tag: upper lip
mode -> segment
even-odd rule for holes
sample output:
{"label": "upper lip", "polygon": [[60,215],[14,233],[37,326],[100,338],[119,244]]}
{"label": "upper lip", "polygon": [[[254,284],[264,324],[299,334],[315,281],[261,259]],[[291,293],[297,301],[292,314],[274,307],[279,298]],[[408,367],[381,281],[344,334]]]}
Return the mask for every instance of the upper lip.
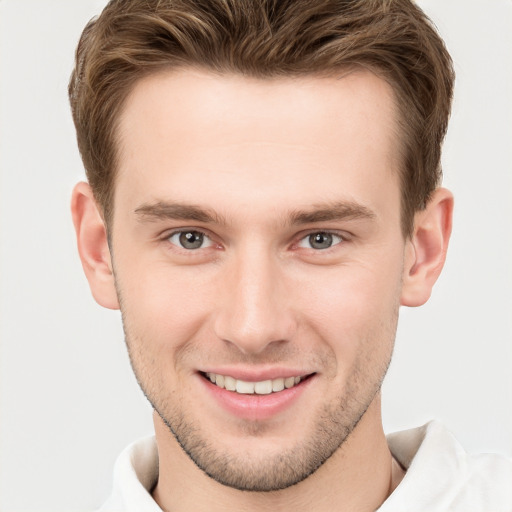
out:
{"label": "upper lip", "polygon": [[200,370],[203,373],[212,373],[231,377],[237,380],[242,380],[248,382],[258,382],[267,380],[271,380],[279,378],[300,377],[304,377],[313,373],[315,373],[301,369],[283,368],[263,368],[259,369],[255,368],[225,367],[210,367]]}

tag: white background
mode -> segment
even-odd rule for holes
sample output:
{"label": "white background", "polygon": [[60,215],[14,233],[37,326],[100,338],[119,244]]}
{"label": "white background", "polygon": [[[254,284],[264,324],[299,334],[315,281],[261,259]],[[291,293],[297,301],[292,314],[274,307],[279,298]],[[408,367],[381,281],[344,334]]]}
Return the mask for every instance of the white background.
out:
{"label": "white background", "polygon": [[[67,101],[66,89],[78,37],[87,20],[105,4],[99,0],[0,0],[0,230],[1,328],[0,363],[0,510],[7,512],[68,512],[92,510],[106,498],[111,485],[111,470],[116,456],[127,443],[152,431],[151,411],[133,379],[125,351],[119,313],[103,310],[92,300],[76,254],[68,201],[73,184],[83,176]],[[445,183],[456,195],[454,232],[446,268],[429,304],[419,309],[402,311],[395,356],[384,390],[384,416],[386,431],[411,427],[435,417],[444,421],[469,451],[498,451],[512,456],[512,29],[512,2],[508,0],[424,0],[419,2],[440,28],[455,61],[457,76],[456,102],[444,154]]]}

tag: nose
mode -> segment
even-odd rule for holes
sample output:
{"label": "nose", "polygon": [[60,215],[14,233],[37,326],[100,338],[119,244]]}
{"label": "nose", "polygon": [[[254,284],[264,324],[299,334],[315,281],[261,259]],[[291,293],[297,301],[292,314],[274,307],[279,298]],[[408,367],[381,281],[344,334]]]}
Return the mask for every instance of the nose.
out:
{"label": "nose", "polygon": [[215,333],[219,338],[236,346],[243,354],[260,354],[270,345],[288,342],[293,336],[296,329],[296,321],[293,311],[291,297],[281,268],[282,264],[277,257],[263,250],[249,250],[232,258],[224,273],[215,322]]}

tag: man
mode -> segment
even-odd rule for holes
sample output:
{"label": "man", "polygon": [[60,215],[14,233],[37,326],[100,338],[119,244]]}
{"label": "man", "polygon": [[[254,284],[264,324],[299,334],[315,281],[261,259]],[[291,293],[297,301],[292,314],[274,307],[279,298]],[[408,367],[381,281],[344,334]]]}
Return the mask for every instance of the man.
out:
{"label": "man", "polygon": [[453,76],[449,55],[425,15],[410,1],[284,1],[216,0],[114,1],[83,31],[69,93],[88,180],[74,189],[72,207],[81,259],[95,299],[104,307],[121,310],[130,360],[140,385],[154,409],[155,438],[132,445],[118,460],[113,494],[102,510],[323,510],[397,511],[426,510],[512,510],[512,463],[496,456],[470,459],[442,427],[435,424],[385,438],[380,414],[380,388],[391,358],[400,305],[418,306],[426,302],[444,263],[451,227],[453,196],[440,186],[440,150],[450,110]]}

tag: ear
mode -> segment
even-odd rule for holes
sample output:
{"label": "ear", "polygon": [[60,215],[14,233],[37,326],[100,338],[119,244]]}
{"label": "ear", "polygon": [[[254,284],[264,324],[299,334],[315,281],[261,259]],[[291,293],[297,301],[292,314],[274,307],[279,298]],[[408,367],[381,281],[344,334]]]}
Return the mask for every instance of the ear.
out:
{"label": "ear", "polygon": [[439,188],[434,193],[426,208],[416,214],[414,222],[414,231],[410,239],[406,241],[404,270],[401,300],[401,305],[414,307],[422,305],[429,299],[433,287],[444,265],[452,226],[453,196],[449,191],[443,188]]}
{"label": "ear", "polygon": [[83,267],[93,296],[97,303],[104,307],[111,309],[120,309],[116,291],[112,265],[105,224],[101,215],[89,184],[80,181],[75,187],[72,194],[71,211],[77,238],[78,249]]}

